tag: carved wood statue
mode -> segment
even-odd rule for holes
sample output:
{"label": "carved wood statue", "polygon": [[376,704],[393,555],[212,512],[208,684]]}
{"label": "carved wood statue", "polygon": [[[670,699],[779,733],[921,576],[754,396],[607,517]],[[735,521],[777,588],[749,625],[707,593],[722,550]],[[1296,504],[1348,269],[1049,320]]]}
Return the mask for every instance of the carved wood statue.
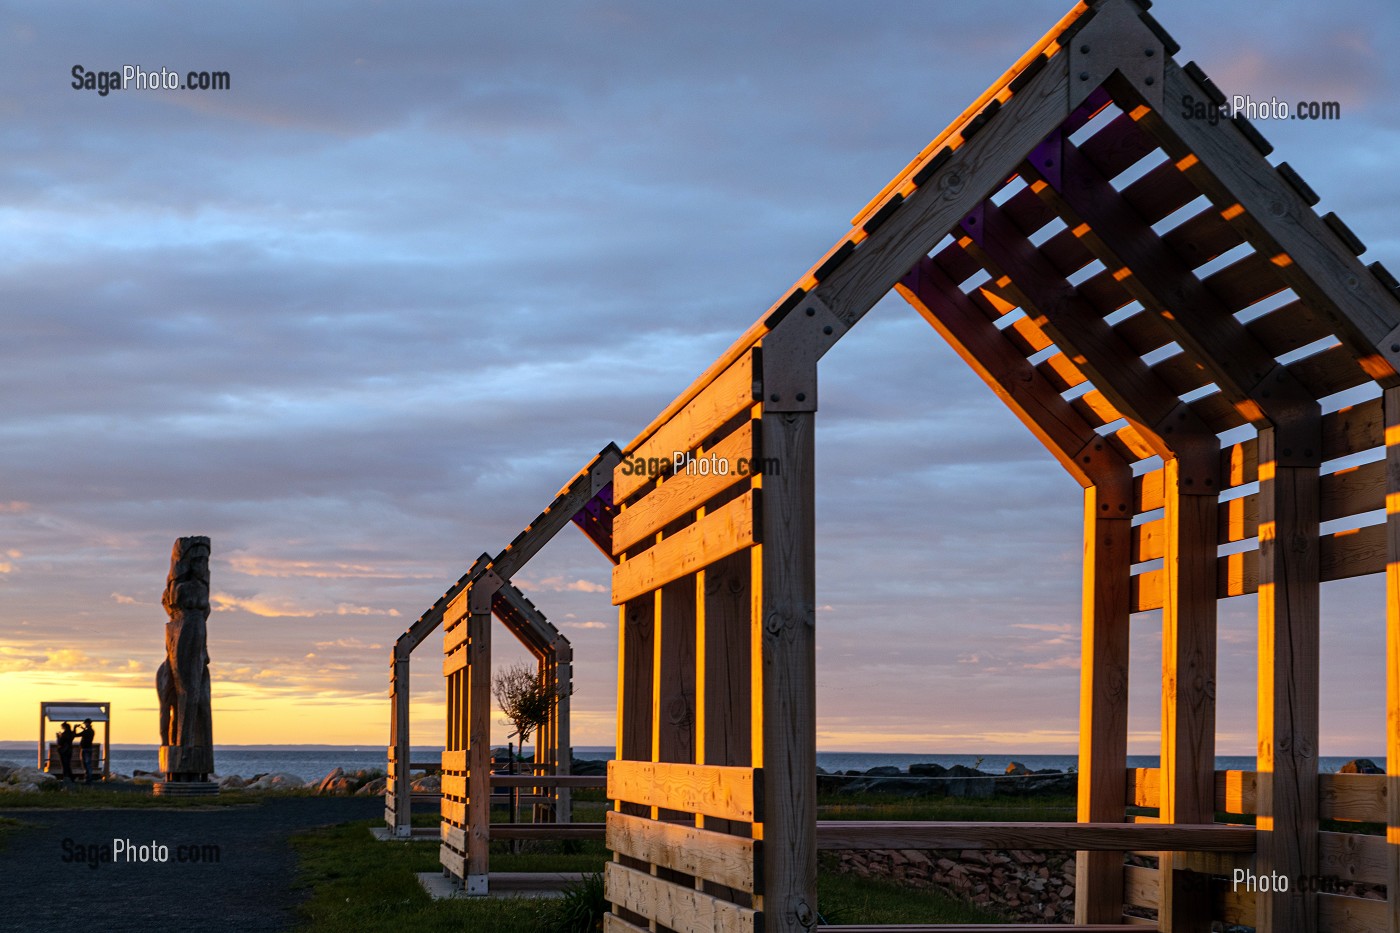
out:
{"label": "carved wood statue", "polygon": [[204,535],[178,538],[173,546],[170,569],[162,601],[169,618],[165,628],[166,659],[157,671],[156,684],[160,702],[160,766],[168,781],[206,781],[213,768],[212,717],[207,645],[207,620],[210,612],[209,591],[210,539]]}

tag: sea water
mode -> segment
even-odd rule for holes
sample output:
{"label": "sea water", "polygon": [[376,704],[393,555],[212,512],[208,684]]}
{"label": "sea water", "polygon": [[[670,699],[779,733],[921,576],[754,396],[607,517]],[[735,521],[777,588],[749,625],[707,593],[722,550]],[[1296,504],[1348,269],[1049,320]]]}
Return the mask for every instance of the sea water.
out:
{"label": "sea water", "polygon": [[[237,774],[247,778],[260,773],[287,772],[306,780],[319,779],[338,766],[348,773],[362,769],[384,771],[387,751],[383,746],[304,746],[258,747],[219,746],[215,752],[216,772],[221,775]],[[945,767],[961,765],[994,774],[1004,773],[1011,761],[1019,762],[1032,770],[1050,769],[1063,771],[1078,767],[1076,755],[989,753],[985,754],[923,753],[889,753],[858,751],[817,751],[817,766],[829,773],[866,770],[882,766],[894,766],[905,772],[914,763],[935,763]],[[112,771],[130,775],[134,770],[157,771],[156,747],[118,747],[113,751]],[[1384,768],[1384,755],[1327,756],[1319,759],[1319,770],[1328,774],[1354,758],[1370,758]],[[1255,770],[1254,756],[1217,756],[1216,770]],[[606,759],[612,757],[613,748],[580,746],[573,749],[576,757],[585,759]],[[439,761],[441,748],[415,745],[411,758],[414,763]],[[0,750],[0,758],[29,765],[35,752],[11,747]],[[1128,767],[1158,768],[1159,756],[1128,756]]]}

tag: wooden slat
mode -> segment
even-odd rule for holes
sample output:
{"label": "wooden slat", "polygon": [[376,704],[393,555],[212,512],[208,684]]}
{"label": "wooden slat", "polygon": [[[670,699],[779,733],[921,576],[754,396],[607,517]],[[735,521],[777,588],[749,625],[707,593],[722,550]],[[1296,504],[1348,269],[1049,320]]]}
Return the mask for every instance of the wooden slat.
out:
{"label": "wooden slat", "polygon": [[465,669],[468,665],[468,656],[466,650],[460,650],[445,657],[443,663],[443,673],[444,677],[449,676],[457,672]]}
{"label": "wooden slat", "polygon": [[653,920],[660,925],[680,933],[756,933],[760,928],[761,913],[660,879],[611,861],[605,867],[605,891],[608,902]]}
{"label": "wooden slat", "polygon": [[626,921],[610,912],[604,915],[603,933],[651,933],[647,928],[637,926]]}
{"label": "wooden slat", "polygon": [[971,302],[928,260],[918,263],[897,287],[900,294],[926,319],[985,383],[1077,480],[1086,485],[1093,481],[1077,457],[1096,437],[1092,426],[1058,394],[1066,384],[1065,376],[1082,383],[1084,376],[1063,354],[1059,354],[1032,370],[1019,352],[1011,347],[1005,333],[976,314]]}
{"label": "wooden slat", "polygon": [[1385,837],[1352,833],[1320,832],[1319,837],[1319,875],[1334,876],[1346,881],[1379,884],[1386,884],[1388,869],[1388,847]]}
{"label": "wooden slat", "polygon": [[1278,272],[1278,268],[1265,257],[1255,251],[1205,278],[1202,283],[1230,312],[1237,312],[1264,298],[1281,291],[1285,286]]}
{"label": "wooden slat", "polygon": [[1243,240],[1237,230],[1221,217],[1220,211],[1212,206],[1207,206],[1203,210],[1162,234],[1162,241],[1193,270],[1239,245]]}
{"label": "wooden slat", "polygon": [[1372,822],[1386,822],[1387,815],[1386,775],[1321,774],[1319,778],[1320,816],[1326,819]]}
{"label": "wooden slat", "polygon": [[441,845],[439,851],[439,861],[443,868],[458,879],[464,878],[466,874],[466,859],[464,855],[451,849],[445,845]]}
{"label": "wooden slat", "polygon": [[1321,477],[1319,494],[1320,500],[1320,521],[1327,521],[1384,508],[1385,502],[1385,463],[1383,459],[1374,462],[1341,470]]}
{"label": "wooden slat", "polygon": [[1024,822],[945,822],[819,821],[816,828],[819,849],[994,849],[1116,851],[1147,849],[1165,851],[1254,852],[1254,828],[1219,824],[1050,823]]}
{"label": "wooden slat", "polygon": [[1382,411],[1382,400],[1377,398],[1324,415],[1322,419],[1322,458],[1328,460],[1380,447],[1384,442]]}
{"label": "wooden slat", "polygon": [[1385,901],[1365,899],[1333,894],[1318,894],[1318,927],[1328,933],[1386,933],[1393,928],[1394,915]]}
{"label": "wooden slat", "polygon": [[466,644],[468,636],[468,627],[463,620],[444,630],[443,647],[444,656],[450,654]]}
{"label": "wooden slat", "polygon": [[441,769],[444,771],[465,771],[467,768],[467,754],[466,750],[443,750],[441,760]]}
{"label": "wooden slat", "polygon": [[1323,536],[1321,540],[1321,574],[1324,581],[1336,580],[1385,571],[1386,564],[1385,525],[1373,525],[1364,528],[1339,532]]}
{"label": "wooden slat", "polygon": [[672,823],[665,823],[610,811],[606,817],[606,841],[609,849],[622,855],[749,893],[755,892],[758,867],[757,848],[760,844],[755,840]]}
{"label": "wooden slat", "polygon": [[750,490],[645,551],[613,567],[612,603],[619,605],[698,570],[755,543],[755,509],[757,498],[754,490]]}
{"label": "wooden slat", "polygon": [[752,823],[761,821],[762,802],[760,798],[761,769],[636,761],[613,760],[608,762],[607,796],[615,800]]}
{"label": "wooden slat", "polygon": [[1127,905],[1157,909],[1159,902],[1158,870],[1134,865],[1125,865],[1123,869],[1124,879],[1124,901]]}
{"label": "wooden slat", "polygon": [[601,775],[506,775],[493,774],[491,780],[492,787],[535,787],[601,788],[606,786],[606,777]]}
{"label": "wooden slat", "polygon": [[[1371,354],[1377,372],[1393,380],[1393,374],[1374,349],[1400,322],[1400,309],[1391,295],[1275,170],[1270,170],[1241,132],[1231,125],[1208,126],[1204,121],[1193,121],[1173,107],[1163,107],[1146,114],[1140,124],[1153,135],[1219,208],[1233,205],[1231,220],[1263,256],[1289,258],[1278,270],[1297,296],[1332,319],[1339,332],[1359,354]],[[1172,62],[1165,63],[1163,99],[1177,101],[1204,93],[1193,79]]]}
{"label": "wooden slat", "polygon": [[440,812],[443,819],[456,825],[463,826],[467,825],[467,802],[455,800],[443,797],[440,802]]}
{"label": "wooden slat", "polygon": [[[1362,528],[1323,535],[1320,542],[1320,574],[1323,582],[1382,572],[1386,570],[1385,525],[1373,525]],[[1218,558],[1217,581],[1217,598],[1225,598],[1257,592],[1259,583],[1257,549]],[[1134,613],[1162,608],[1163,570],[1144,571],[1132,578],[1132,604]]]}
{"label": "wooden slat", "polygon": [[1300,301],[1295,300],[1248,322],[1245,327],[1267,351],[1277,358],[1326,337],[1331,336],[1332,332],[1329,324]]}
{"label": "wooden slat", "polygon": [[[1214,806],[1217,811],[1241,814],[1252,814],[1255,809],[1256,787],[1256,773],[1251,771],[1216,771],[1214,777]],[[1160,807],[1160,768],[1128,769],[1126,784],[1127,798],[1134,806],[1156,808]]]}
{"label": "wooden slat", "polygon": [[643,498],[631,504],[615,517],[613,525],[613,554],[620,554],[640,541],[696,509],[710,499],[739,482],[748,481],[756,461],[754,422],[750,419],[702,455],[709,464],[722,463],[728,468],[726,473],[682,469],[677,475],[668,477]]}
{"label": "wooden slat", "polygon": [[1338,345],[1289,364],[1288,368],[1316,398],[1322,398],[1362,384],[1371,378],[1362,370],[1349,348]]}
{"label": "wooden slat", "polygon": [[649,470],[641,467],[654,461],[669,464],[674,453],[692,450],[729,419],[752,404],[754,400],[755,377],[752,351],[743,354],[680,410],[651,434],[644,442],[628,451],[613,473],[613,499],[616,504],[622,504],[654,477]]}

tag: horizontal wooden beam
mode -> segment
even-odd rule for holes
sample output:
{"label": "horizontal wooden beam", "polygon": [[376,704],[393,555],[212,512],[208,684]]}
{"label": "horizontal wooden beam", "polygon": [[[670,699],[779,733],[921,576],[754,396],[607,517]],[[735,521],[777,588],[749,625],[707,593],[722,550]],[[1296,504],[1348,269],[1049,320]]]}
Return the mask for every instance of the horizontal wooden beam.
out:
{"label": "horizontal wooden beam", "polygon": [[762,821],[762,768],[682,764],[640,761],[613,760],[608,762],[607,796],[614,800],[751,823]]}
{"label": "horizontal wooden beam", "polygon": [[493,774],[491,780],[492,787],[537,787],[601,788],[606,787],[606,777],[602,775],[531,775]]}
{"label": "horizontal wooden beam", "polygon": [[613,502],[619,506],[626,501],[657,475],[650,469],[652,464],[670,464],[675,453],[693,450],[707,437],[732,417],[753,404],[756,384],[753,351],[742,355],[636,448],[628,450],[613,472]]}
{"label": "horizontal wooden beam", "polygon": [[821,821],[817,825],[817,843],[819,849],[1000,849],[1106,851],[1142,849],[1191,852],[1253,852],[1255,845],[1254,828],[1211,824],[1047,823]]}
{"label": "horizontal wooden beam", "polygon": [[757,848],[761,844],[755,840],[673,823],[666,823],[610,811],[606,817],[606,847],[618,854],[750,893],[755,892],[761,873],[761,862]]}
{"label": "horizontal wooden beam", "polygon": [[619,605],[703,568],[756,543],[756,520],[757,490],[750,490],[643,552],[615,566],[612,575],[612,603]]}
{"label": "horizontal wooden beam", "polygon": [[616,862],[608,862],[604,874],[606,899],[612,904],[649,919],[678,933],[757,933],[761,928],[761,912],[735,904],[624,866]]}
{"label": "horizontal wooden beam", "polygon": [[[757,461],[755,422],[750,419],[703,454],[703,460],[697,460],[697,468],[682,471],[665,479],[650,493],[631,504],[613,520],[613,554],[619,554],[678,519],[694,511],[710,499],[739,482],[749,481]],[[708,465],[702,473],[698,468],[700,461]],[[716,467],[723,463],[723,472]]]}
{"label": "horizontal wooden beam", "polygon": [[[1327,534],[1321,537],[1320,579],[1324,582],[1383,572],[1386,568],[1385,525],[1372,525],[1366,527]],[[1257,592],[1259,583],[1258,553],[1256,549],[1220,557],[1218,561],[1217,597],[1222,599]],[[1132,612],[1138,612],[1161,608],[1163,604],[1163,571],[1159,569],[1136,574],[1132,579]]]}

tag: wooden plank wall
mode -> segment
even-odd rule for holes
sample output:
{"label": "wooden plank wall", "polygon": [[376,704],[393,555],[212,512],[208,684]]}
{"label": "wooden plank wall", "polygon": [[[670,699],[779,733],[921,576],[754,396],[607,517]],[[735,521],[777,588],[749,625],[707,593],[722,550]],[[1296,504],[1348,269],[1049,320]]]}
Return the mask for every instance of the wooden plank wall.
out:
{"label": "wooden plank wall", "polygon": [[465,601],[459,597],[452,602],[444,613],[443,636],[444,659],[443,670],[446,681],[446,723],[441,775],[442,796],[440,805],[441,827],[440,864],[460,883],[464,883],[467,873],[468,795],[467,791],[468,771],[467,751],[469,711],[468,700],[468,626]]}
{"label": "wooden plank wall", "polygon": [[[768,844],[772,837],[814,832],[815,755],[811,567],[793,555],[812,553],[811,414],[764,414],[758,348],[743,355],[626,454],[614,472],[614,500],[621,508],[613,526],[613,602],[619,606],[618,759],[609,765],[608,844],[614,855],[604,878],[611,907],[606,930],[728,930],[780,929],[771,899],[778,896],[792,917],[807,909],[814,918],[815,844],[796,843],[776,857]],[[764,774],[762,761],[776,752],[789,765],[782,775]],[[776,783],[787,808],[778,816],[763,811]],[[788,545],[769,557],[772,527]],[[809,612],[776,611],[776,605],[805,604]],[[760,623],[773,618],[772,633]]]}
{"label": "wooden plank wall", "polygon": [[[1324,893],[1318,896],[1318,927],[1324,931],[1347,931],[1351,933],[1390,933],[1388,903],[1325,890],[1330,886],[1348,882],[1388,885],[1391,853],[1395,847],[1387,843],[1386,837],[1362,832],[1366,827],[1359,827],[1357,832],[1333,831],[1315,832],[1317,871]],[[1389,812],[1388,775],[1323,774],[1316,775],[1316,810],[1320,819],[1369,824],[1387,823]],[[1257,814],[1262,775],[1249,771],[1219,771],[1215,773],[1213,809],[1226,817]],[[1264,896],[1234,890],[1218,877],[1212,883],[1209,901],[1214,918],[1253,926]],[[1157,870],[1127,865],[1124,875],[1126,904],[1160,910]],[[1161,771],[1155,769],[1129,769],[1125,786],[1126,799],[1134,807],[1159,808],[1161,804]],[[1260,872],[1257,860],[1239,858],[1202,860],[1188,857],[1186,862],[1198,871],[1227,877],[1235,868]]]}

